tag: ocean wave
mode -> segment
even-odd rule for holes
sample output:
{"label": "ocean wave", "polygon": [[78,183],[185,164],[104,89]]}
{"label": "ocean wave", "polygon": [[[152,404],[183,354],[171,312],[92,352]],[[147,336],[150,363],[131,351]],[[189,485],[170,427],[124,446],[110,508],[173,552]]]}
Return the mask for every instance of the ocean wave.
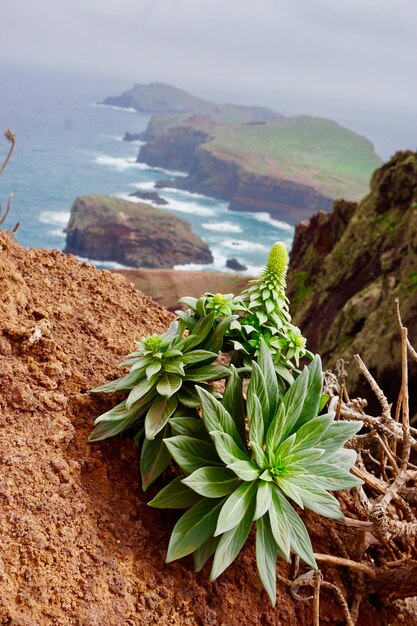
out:
{"label": "ocean wave", "polygon": [[[193,192],[183,189],[175,188],[177,187],[164,186],[163,189],[170,192],[175,192],[176,195],[180,195],[186,197],[192,198],[194,199],[213,200],[213,198],[199,193]],[[214,199],[219,202],[224,202],[225,206],[227,203],[223,201]],[[187,176],[187,173],[183,173],[182,176]]]}
{"label": "ocean wave", "polygon": [[[175,265],[173,269],[180,271],[192,271],[215,272],[230,274],[236,274],[236,271],[227,267],[226,264],[228,257],[223,254],[218,250],[212,248],[213,259],[213,263],[203,265],[192,263],[180,265]],[[242,275],[253,276],[258,275],[264,268],[264,266],[253,265],[245,262],[246,270],[238,273]]]}
{"label": "ocean wave", "polygon": [[238,224],[231,222],[224,221],[226,222],[216,222],[202,223],[201,226],[205,229],[218,232],[241,233],[244,231]]}
{"label": "ocean wave", "polygon": [[62,212],[64,211],[42,211],[39,216],[39,221],[45,224],[47,224],[66,227],[69,221],[70,217],[70,212],[68,211]]}
{"label": "ocean wave", "polygon": [[132,107],[123,107],[114,105],[110,105],[102,103],[97,103],[91,102],[93,103],[89,103],[90,106],[102,108],[108,108],[120,111],[131,113],[138,113],[137,110]]}
{"label": "ocean wave", "polygon": [[102,269],[116,270],[119,269],[136,269],[132,267],[124,265],[120,263],[111,261],[102,261],[79,256],[77,254],[77,259],[81,262],[90,264]]}
{"label": "ocean wave", "polygon": [[269,213],[265,212],[256,213],[254,212],[250,212],[251,216],[258,221],[262,222],[267,223],[277,228],[290,232],[294,232],[294,227],[288,223],[272,218]]}
{"label": "ocean wave", "polygon": [[183,171],[167,169],[159,166],[154,166],[141,162],[145,169],[153,171],[161,172],[170,176],[177,177],[187,177],[188,173]]}
{"label": "ocean wave", "polygon": [[225,240],[221,242],[222,247],[227,248],[232,250],[245,251],[268,251],[270,247],[263,244],[245,240],[240,240],[228,239],[230,240]]}
{"label": "ocean wave", "polygon": [[66,234],[63,229],[54,229],[49,231],[48,230],[48,234],[53,237],[61,238],[65,238],[66,236]]}
{"label": "ocean wave", "polygon": [[132,183],[130,186],[140,190],[154,190],[155,188],[155,181],[143,181],[145,182],[137,183]]}
{"label": "ocean wave", "polygon": [[106,166],[114,168],[118,170],[124,170],[132,168],[146,171],[150,168],[141,163],[138,163],[134,160],[130,158],[124,157],[116,157],[102,154],[95,157],[93,161],[97,164]]}
{"label": "ocean wave", "polygon": [[185,202],[173,199],[174,198],[167,197],[162,194],[161,197],[170,203],[162,208],[165,210],[177,211],[182,213],[196,215],[206,217],[216,216],[216,209],[205,207],[193,202]]}

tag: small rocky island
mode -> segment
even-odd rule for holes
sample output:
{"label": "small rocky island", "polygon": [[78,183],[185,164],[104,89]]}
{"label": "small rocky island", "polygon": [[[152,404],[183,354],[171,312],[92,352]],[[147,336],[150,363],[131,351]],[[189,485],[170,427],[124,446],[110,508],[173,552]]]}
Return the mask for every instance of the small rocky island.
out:
{"label": "small rocky island", "polygon": [[172,268],[178,264],[196,263],[205,264],[213,262],[213,257],[207,245],[198,236],[193,233],[190,224],[181,218],[143,203],[132,202],[103,195],[79,196],[72,206],[70,219],[67,229],[66,252],[100,261],[115,261],[128,266],[146,268]]}

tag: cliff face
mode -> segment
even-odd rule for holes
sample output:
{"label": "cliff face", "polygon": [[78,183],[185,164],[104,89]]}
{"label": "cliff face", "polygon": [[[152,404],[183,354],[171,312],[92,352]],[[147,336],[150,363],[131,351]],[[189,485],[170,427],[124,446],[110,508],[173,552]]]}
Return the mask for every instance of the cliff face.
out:
{"label": "cliff face", "polygon": [[[264,154],[261,148],[267,140],[268,125],[240,125],[241,131],[225,130],[186,118],[170,127],[152,128],[145,133],[148,142],[140,148],[138,161],[151,165],[186,171],[189,176],[167,181],[159,181],[156,187],[173,186],[227,200],[231,210],[257,212],[267,211],[274,218],[295,224],[319,210],[330,211],[333,201],[329,191],[333,186],[335,193],[346,187],[351,179],[354,197],[359,189],[366,190],[367,184],[363,180],[363,171],[371,172],[380,161],[372,151],[369,142],[334,124],[312,118],[300,118],[299,127],[294,122],[292,126],[283,122],[271,123],[271,154]],[[298,164],[297,156],[304,126],[310,133],[310,143],[315,141],[315,136],[321,129],[329,135],[323,139],[322,147],[316,145],[316,153],[311,155],[311,161],[304,153],[305,169]],[[336,145],[339,138],[352,143],[350,156],[345,159]],[[290,136],[296,146],[290,158],[280,152]],[[350,178],[348,159],[355,163],[357,171],[354,177]],[[324,157],[330,149],[333,157]],[[359,156],[363,158],[363,163],[358,167]],[[330,164],[334,157],[334,172]],[[324,191],[318,185],[321,179]],[[242,153],[247,149],[247,159]],[[254,133],[253,143],[249,138]]]}
{"label": "cliff face", "polygon": [[196,263],[211,263],[213,259],[208,246],[192,232],[189,223],[171,214],[145,204],[121,200],[105,196],[84,196],[76,199],[71,210],[71,216],[67,229],[67,239],[65,251],[97,260],[114,261],[135,267],[162,268],[172,268],[175,264]]}
{"label": "cliff face", "polygon": [[[393,401],[399,388],[400,366],[400,346],[394,315],[394,298],[400,299],[403,322],[409,329],[410,341],[417,342],[417,154],[409,151],[397,154],[374,174],[371,183],[371,193],[359,203],[336,202],[332,214],[319,213],[309,221],[297,225],[291,257],[289,280],[289,292],[295,323],[300,325],[309,342],[310,349],[320,351],[328,365],[333,365],[338,358],[351,359],[353,354],[360,353],[364,361]],[[349,369],[349,388],[355,393],[365,390],[358,372],[352,365]],[[414,377],[417,373],[413,367],[411,373]]]}

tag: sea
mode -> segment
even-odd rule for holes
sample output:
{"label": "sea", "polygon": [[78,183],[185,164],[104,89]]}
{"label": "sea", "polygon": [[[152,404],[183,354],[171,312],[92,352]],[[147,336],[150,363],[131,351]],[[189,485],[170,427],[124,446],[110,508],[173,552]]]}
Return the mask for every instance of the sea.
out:
{"label": "sea", "polygon": [[[78,195],[103,194],[133,200],[128,195],[136,190],[152,191],[157,181],[184,174],[136,163],[140,142],[129,143],[122,140],[124,132],[138,133],[146,128],[149,117],[136,112],[97,104],[108,95],[115,95],[124,89],[121,85],[72,76],[63,76],[58,72],[38,72],[0,67],[0,133],[9,128],[16,134],[16,147],[9,165],[0,179],[0,201],[4,210],[11,192],[11,212],[2,228],[12,228],[18,222],[17,240],[25,246],[64,249],[67,225],[72,204]],[[254,274],[264,266],[271,245],[278,240],[291,247],[294,231],[293,227],[270,217],[268,213],[229,212],[227,202],[202,195],[171,188],[156,190],[169,203],[160,210],[168,211],[188,221],[194,232],[206,242],[213,254],[214,262],[207,265],[188,264],[175,268],[227,272],[226,261],[234,257],[247,268],[246,274]],[[0,164],[10,145],[0,135]],[[88,260],[100,267],[121,268],[119,263]]]}

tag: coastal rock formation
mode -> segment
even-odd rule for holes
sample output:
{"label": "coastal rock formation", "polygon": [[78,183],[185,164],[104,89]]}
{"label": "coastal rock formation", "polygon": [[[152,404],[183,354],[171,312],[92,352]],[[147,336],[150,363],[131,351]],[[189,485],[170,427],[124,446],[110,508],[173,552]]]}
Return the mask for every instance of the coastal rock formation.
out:
{"label": "coastal rock formation", "polygon": [[165,199],[160,196],[155,192],[142,191],[138,190],[129,194],[129,196],[138,198],[140,199],[149,201],[153,203],[161,206],[168,205],[168,203]]}
{"label": "coastal rock formation", "polygon": [[67,229],[67,238],[65,251],[100,261],[115,261],[131,267],[170,268],[177,264],[196,263],[206,264],[212,262],[213,258],[207,245],[193,233],[189,223],[169,213],[142,203],[131,202],[107,196],[83,196],[77,198],[72,206],[70,219]]}
{"label": "coastal rock formation", "polygon": [[[301,117],[265,124],[244,124],[230,128],[197,123],[195,116],[182,119],[165,128],[150,124],[150,130],[145,132],[147,143],[141,146],[137,160],[149,165],[188,172],[188,176],[159,182],[155,185],[161,189],[166,185],[204,194],[229,201],[229,208],[236,211],[267,212],[274,218],[294,225],[319,210],[330,211],[334,199],[346,193],[352,200],[362,196],[368,188],[367,178],[381,162],[368,141],[328,120]],[[286,142],[291,139],[293,147],[291,155],[285,151]],[[344,151],[339,145],[350,145],[349,150]]]}
{"label": "coastal rock formation", "polygon": [[[384,390],[389,394],[389,401],[394,401],[400,385],[400,345],[394,314],[394,299],[399,297],[403,322],[408,327],[410,341],[417,345],[417,154],[409,151],[398,153],[386,164],[374,173],[371,182],[371,192],[359,203],[337,201],[331,214],[319,213],[296,227],[289,272],[289,293],[295,323],[301,327],[308,340],[310,349],[321,353],[327,365],[333,366],[339,357],[349,361],[358,352]],[[359,371],[351,364],[349,368],[349,387],[355,395],[369,392],[361,379]],[[411,377],[416,380],[417,372],[414,364],[411,368]]]}
{"label": "coastal rock formation", "polygon": [[213,120],[223,119],[227,124],[227,120],[236,121],[236,117],[245,122],[253,120],[262,121],[283,118],[282,114],[262,106],[244,106],[229,104],[221,104],[200,98],[174,86],[161,82],[153,82],[149,84],[138,84],[118,96],[105,98],[102,104],[127,108],[132,108],[141,113],[172,114],[190,113],[205,116],[212,116]]}

